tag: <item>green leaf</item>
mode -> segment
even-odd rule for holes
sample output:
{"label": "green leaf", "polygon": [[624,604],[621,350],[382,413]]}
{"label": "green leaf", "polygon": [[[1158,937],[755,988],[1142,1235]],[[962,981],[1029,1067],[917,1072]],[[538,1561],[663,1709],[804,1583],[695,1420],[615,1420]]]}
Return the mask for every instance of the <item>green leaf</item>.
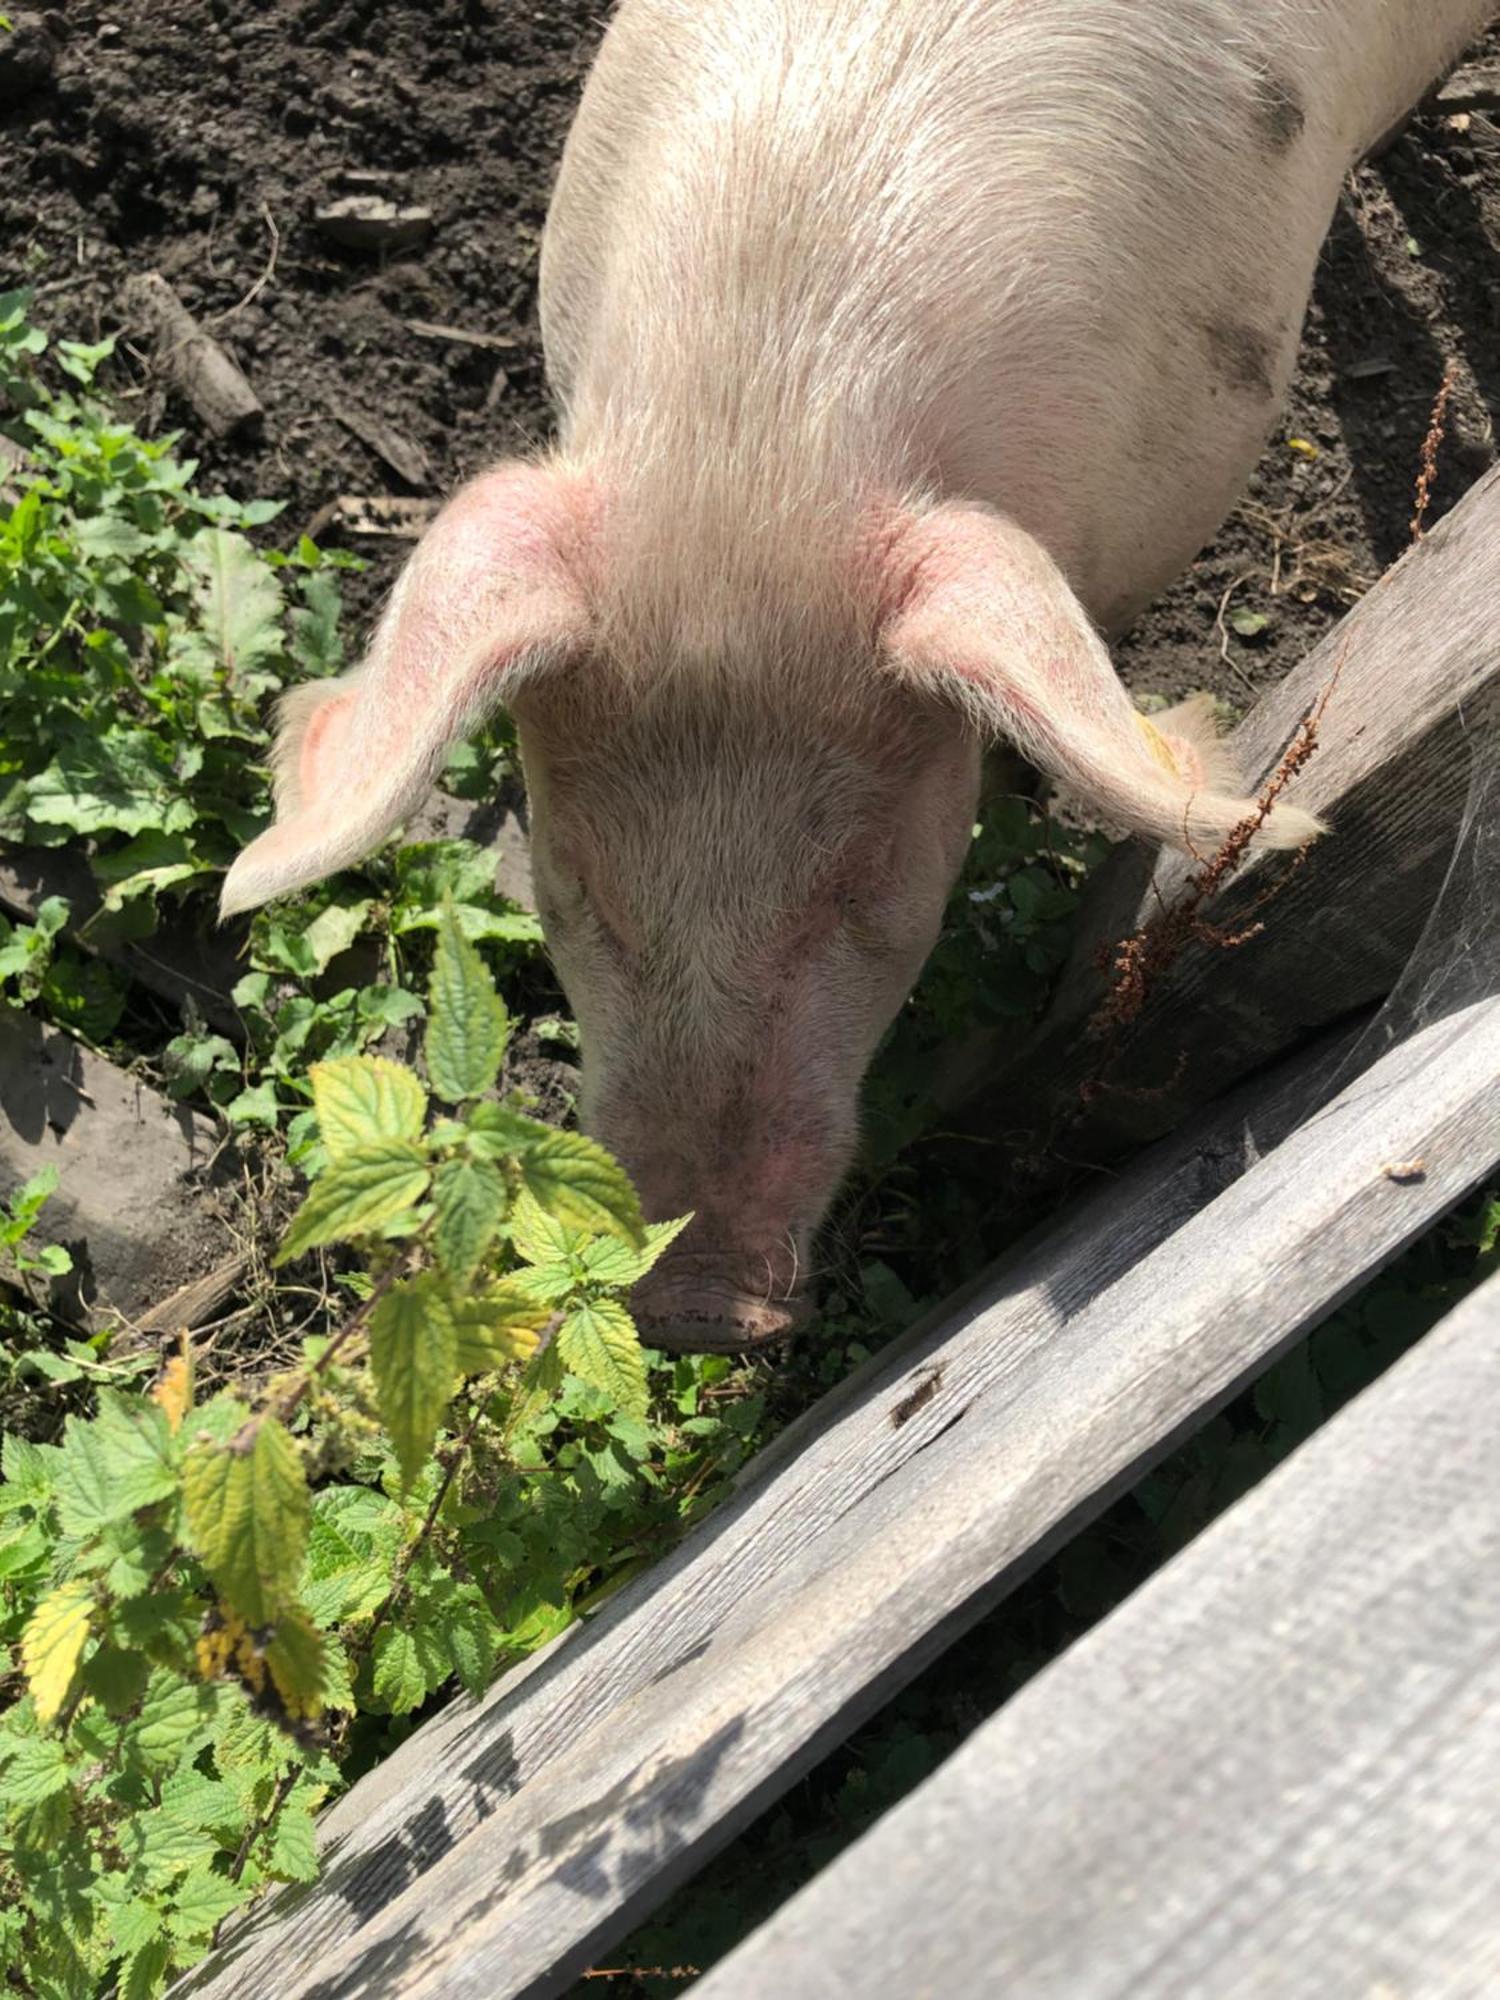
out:
{"label": "green leaf", "polygon": [[401,1624],[386,1624],[376,1636],[372,1657],[372,1685],[376,1699],[383,1709],[394,1715],[407,1713],[419,1706],[426,1698],[429,1686],[423,1648],[416,1633]]}
{"label": "green leaf", "polygon": [[287,1711],[294,1716],[315,1717],[322,1711],[325,1661],[322,1640],[309,1619],[299,1611],[282,1611],[277,1620],[274,1633],[265,1648],[266,1664]]}
{"label": "green leaf", "polygon": [[311,1809],[298,1803],[298,1795],[294,1792],[283,1805],[274,1826],[266,1865],[268,1874],[275,1879],[290,1882],[309,1882],[315,1880],[319,1869],[315,1820]]}
{"label": "green leaf", "polygon": [[1230,614],[1228,622],[1237,635],[1247,638],[1258,636],[1264,632],[1272,622],[1269,614],[1241,607]]}
{"label": "green leaf", "polygon": [[646,1244],[645,1226],[637,1195],[626,1173],[604,1148],[581,1133],[556,1131],[532,1147],[520,1158],[522,1184],[544,1210],[567,1225],[620,1236],[638,1248]]}
{"label": "green leaf", "polygon": [[565,1317],[556,1337],[557,1352],[568,1371],[606,1394],[617,1408],[630,1415],[645,1416],[649,1400],[644,1353],[633,1320],[622,1304],[607,1297],[583,1302]]}
{"label": "green leaf", "polygon": [[447,1102],[459,1103],[482,1094],[496,1081],[509,1033],[508,1015],[479,953],[464,936],[454,916],[451,901],[446,900],[439,924],[429,996],[429,1022],[425,1047],[427,1067],[434,1091]]}
{"label": "green leaf", "polygon": [[527,1361],[536,1350],[538,1336],[550,1316],[550,1308],[510,1282],[501,1282],[482,1293],[453,1302],[452,1308],[456,1338],[456,1367],[460,1376],[492,1371],[515,1361]]}
{"label": "green leaf", "polygon": [[578,1280],[571,1261],[580,1254],[588,1239],[586,1234],[571,1228],[542,1208],[531,1193],[523,1187],[512,1209],[508,1232],[516,1252],[530,1264],[542,1267],[550,1272],[555,1267],[567,1278],[569,1290]]}
{"label": "green leaf", "polygon": [[457,1334],[449,1303],[437,1275],[429,1272],[394,1285],[376,1304],[370,1319],[370,1355],[380,1413],[393,1442],[406,1484],[414,1480],[429,1457],[441,1418],[457,1383]]}
{"label": "green leaf", "polygon": [[470,1150],[481,1157],[500,1160],[519,1156],[538,1143],[550,1137],[554,1128],[514,1110],[510,1106],[483,1100],[471,1108],[467,1115],[465,1130]]}
{"label": "green leaf", "polygon": [[194,1938],[210,1934],[226,1915],[248,1899],[248,1891],[205,1862],[192,1869],[175,1890],[168,1922],[173,1933],[181,1937]]}
{"label": "green leaf", "polygon": [[9,1815],[34,1806],[66,1787],[69,1779],[68,1759],[62,1743],[54,1737],[31,1737],[18,1740],[5,1768],[0,1792]]}
{"label": "green leaf", "polygon": [[266,1417],[253,1419],[229,1445],[199,1445],[188,1457],[184,1485],[187,1536],[224,1597],[252,1628],[274,1624],[282,1611],[294,1606],[311,1514],[305,1475],[299,1450],[278,1420]]}
{"label": "green leaf", "polygon": [[415,1141],[421,1137],[427,1106],[426,1094],[412,1070],[381,1057],[356,1055],[313,1064],[308,1072],[320,1134],[331,1160],[337,1161],[364,1144],[386,1140]]}
{"label": "green leaf", "polygon": [[410,1140],[384,1140],[352,1146],[317,1181],[292,1223],[274,1261],[278,1266],[314,1247],[376,1232],[413,1209],[427,1191],[429,1172],[422,1148]]}
{"label": "green leaf", "polygon": [[176,1492],[177,1476],[172,1436],[164,1415],[156,1406],[140,1402],[129,1403],[107,1391],[100,1391],[100,1416],[93,1423],[70,1417],[66,1428],[63,1452],[55,1470],[59,1520],[65,1534],[82,1537]]}
{"label": "green leaf", "polygon": [[646,1225],[646,1248],[637,1251],[617,1237],[599,1237],[585,1245],[579,1255],[590,1282],[624,1288],[634,1285],[651,1269],[670,1244],[693,1218],[689,1215],[666,1222]]}
{"label": "green leaf", "polygon": [[118,1992],[121,2000],[156,2000],[165,1991],[166,1975],[172,1959],[172,1947],[166,1938],[159,1936],[152,1939],[128,1959],[119,1982]]}
{"label": "green leaf", "polygon": [[281,649],[281,590],[276,577],[243,536],[219,528],[201,530],[184,552],[184,565],[193,580],[192,594],[202,628],[201,641],[213,663],[231,685],[246,672],[276,659]]}
{"label": "green leaf", "polygon": [[459,1585],[437,1612],[437,1628],[459,1678],[468,1692],[477,1696],[483,1693],[493,1673],[503,1635],[478,1588],[472,1583]]}
{"label": "green leaf", "polygon": [[22,1661],[38,1719],[44,1725],[53,1721],[61,1711],[71,1690],[92,1626],[96,1605],[92,1583],[88,1578],[76,1578],[60,1586],[41,1601],[28,1622],[22,1639]]}
{"label": "green leaf", "polygon": [[436,1171],[433,1190],[436,1208],[435,1249],[444,1268],[454,1283],[468,1282],[483,1259],[506,1212],[508,1196],[505,1180],[498,1168],[485,1160],[461,1156],[445,1161]]}

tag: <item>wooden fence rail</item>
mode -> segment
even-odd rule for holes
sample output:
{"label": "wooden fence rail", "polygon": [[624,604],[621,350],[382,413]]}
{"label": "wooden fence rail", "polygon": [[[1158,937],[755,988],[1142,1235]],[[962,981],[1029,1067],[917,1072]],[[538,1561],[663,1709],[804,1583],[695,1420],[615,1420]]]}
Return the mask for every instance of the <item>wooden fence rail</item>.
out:
{"label": "wooden fence rail", "polygon": [[1169,1566],[1022,1691],[947,1764],[692,1990],[704,2000],[896,2000],[999,1992],[1014,2000],[1160,2000],[1163,1995],[1212,1994],[1216,2000],[1326,2000],[1326,1996],[1478,1996],[1500,1992],[1500,1291],[1498,1275]]}
{"label": "wooden fence rail", "polygon": [[624,1589],[593,1623],[477,1704],[455,1704],[358,1785],[328,1818],[326,1878],[300,1898],[284,1894],[177,1988],[183,1994],[341,2000],[373,1994],[456,2000],[554,1994],[1047,1552],[1465,1192],[1500,1158],[1500,997],[1468,1006],[1389,1051],[1313,1117],[1329,1058],[1305,1058],[1100,1194],[822,1406],[748,1470],[738,1496],[656,1570]]}
{"label": "wooden fence rail", "polygon": [[[1268,774],[1330,686],[1317,749],[1288,796],[1331,819],[1332,833],[1311,848],[1269,905],[1259,903],[1286,858],[1269,856],[1222,887],[1203,913],[1230,934],[1260,922],[1262,932],[1229,953],[1206,937],[1189,937],[1130,1030],[1111,1039],[1110,1088],[1067,1124],[1065,1154],[1072,1159],[1106,1160],[1174,1128],[1190,1112],[1307,1037],[1389,993],[1423,931],[1459,832],[1475,766],[1500,744],[1500,467],[1481,478],[1442,523],[1406,555],[1241,725],[1230,748],[1246,777]],[[1018,1052],[1005,1029],[986,1031],[955,1047],[937,1089],[950,1117],[1029,1161],[1046,1154],[1060,1106],[1072,1106],[1101,1053],[1085,1031],[1105,991],[1097,952],[1130,935],[1179,896],[1190,868],[1182,858],[1129,844],[1108,859],[1085,899],[1074,957],[1042,1025]]]}

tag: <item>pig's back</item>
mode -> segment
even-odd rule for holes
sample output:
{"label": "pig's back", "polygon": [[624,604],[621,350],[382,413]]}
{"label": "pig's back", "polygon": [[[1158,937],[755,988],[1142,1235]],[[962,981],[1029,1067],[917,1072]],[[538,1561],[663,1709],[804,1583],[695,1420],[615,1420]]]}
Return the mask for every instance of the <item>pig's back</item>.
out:
{"label": "pig's back", "polygon": [[1362,0],[1266,0],[1249,32],[1239,0],[624,0],[599,57],[566,153],[543,252],[543,327],[568,450],[608,467],[644,537],[668,536],[701,582],[733,541],[806,546],[813,525],[855,498],[922,488],[984,499],[1010,512],[1052,549],[1097,618],[1115,624],[1188,560],[1224,514],[1272,422],[1293,359],[1311,272],[1344,166],[1486,11],[1477,0],[1432,0],[1421,10]]}

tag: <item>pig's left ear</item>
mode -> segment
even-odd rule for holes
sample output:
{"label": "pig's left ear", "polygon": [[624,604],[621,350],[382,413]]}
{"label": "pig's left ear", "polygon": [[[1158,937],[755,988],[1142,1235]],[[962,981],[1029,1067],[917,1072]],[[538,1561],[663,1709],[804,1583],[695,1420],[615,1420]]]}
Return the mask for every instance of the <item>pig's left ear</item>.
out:
{"label": "pig's left ear", "polygon": [[[1200,721],[1184,714],[1182,729],[1158,729],[1137,712],[1077,599],[1054,562],[1025,530],[984,507],[950,504],[914,518],[892,544],[885,600],[893,606],[883,631],[887,661],[909,686],[957,704],[986,738],[1004,736],[1109,822],[1199,855],[1214,854],[1256,808],[1256,801],[1223,788],[1221,760],[1204,754]],[[1322,830],[1317,819],[1293,806],[1276,805],[1256,838],[1257,847],[1298,847]]]}
{"label": "pig's left ear", "polygon": [[400,578],[362,666],[339,679],[300,686],[283,698],[276,751],[276,821],[233,863],[223,888],[220,915],[229,915],[313,882],[369,853],[425,799],[452,745],[512,697],[518,688],[582,649],[588,616],[577,572],[593,506],[583,485],[555,467],[510,464],[474,480],[441,511]]}

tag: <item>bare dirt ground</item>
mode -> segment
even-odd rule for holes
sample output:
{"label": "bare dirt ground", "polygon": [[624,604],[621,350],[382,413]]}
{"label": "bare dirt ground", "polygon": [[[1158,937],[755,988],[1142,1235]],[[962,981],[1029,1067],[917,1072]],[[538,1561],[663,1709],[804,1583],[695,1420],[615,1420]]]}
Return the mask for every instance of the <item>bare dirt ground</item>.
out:
{"label": "bare dirt ground", "polygon": [[[41,320],[73,338],[123,331],[122,368],[142,419],[181,425],[189,448],[230,491],[287,499],[286,526],[300,530],[340,494],[436,497],[492,458],[545,436],[550,421],[536,328],[537,251],[551,177],[606,8],[589,0],[219,0],[69,0],[68,6],[18,14],[0,56],[0,284],[37,283]],[[1241,507],[1190,570],[1123,641],[1118,658],[1136,690],[1171,695],[1208,686],[1238,706],[1288,667],[1405,543],[1420,442],[1446,361],[1459,376],[1432,519],[1495,458],[1494,413],[1500,403],[1500,30],[1475,57],[1488,101],[1429,106],[1385,156],[1352,177],[1325,250],[1294,393]],[[120,295],[129,275],[155,268],[236,356],[267,410],[260,436],[219,444],[155,380]],[[387,255],[340,247],[314,225],[318,205],[371,189],[432,213],[426,240]],[[361,613],[373,611],[407,545],[360,541],[373,566],[353,591]],[[415,448],[404,477],[352,429],[375,419]],[[484,345],[432,335],[424,325],[488,336]]]}

